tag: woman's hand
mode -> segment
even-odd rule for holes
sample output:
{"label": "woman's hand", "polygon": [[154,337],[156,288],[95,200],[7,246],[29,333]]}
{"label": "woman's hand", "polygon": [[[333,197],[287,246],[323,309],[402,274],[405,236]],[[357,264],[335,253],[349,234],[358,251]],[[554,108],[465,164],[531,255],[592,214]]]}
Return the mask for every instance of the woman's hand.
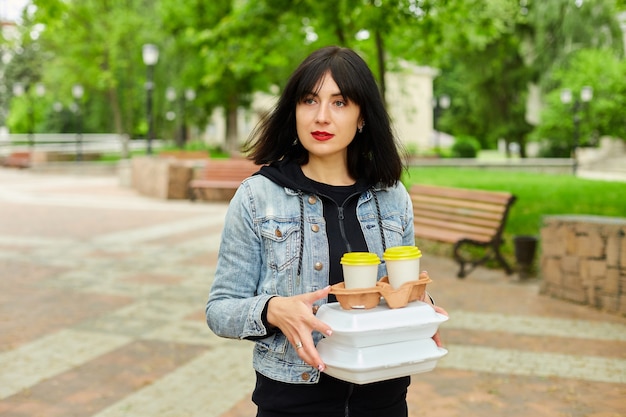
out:
{"label": "woman's hand", "polygon": [[328,286],[322,289],[312,292],[290,297],[272,297],[268,303],[267,316],[268,323],[279,328],[289,341],[295,348],[300,358],[308,364],[322,371],[325,369],[325,365],[321,359],[315,347],[311,333],[315,330],[328,336],[332,335],[332,329],[326,324],[316,318],[312,310],[314,302],[328,296],[331,287]]}
{"label": "woman's hand", "polygon": [[[440,334],[439,329],[432,338],[435,342],[438,347],[442,347],[441,337]],[[433,307],[437,313],[444,314],[442,315],[448,316],[450,316],[449,315],[446,310],[441,307],[433,305]]]}

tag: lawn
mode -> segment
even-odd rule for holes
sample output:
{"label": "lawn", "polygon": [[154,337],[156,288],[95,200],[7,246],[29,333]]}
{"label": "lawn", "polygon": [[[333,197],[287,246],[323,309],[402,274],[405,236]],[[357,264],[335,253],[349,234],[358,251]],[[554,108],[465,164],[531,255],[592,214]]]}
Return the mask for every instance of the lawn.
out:
{"label": "lawn", "polygon": [[580,179],[570,175],[560,175],[464,168],[412,167],[404,178],[404,182],[407,187],[415,183],[512,192],[517,198],[510,211],[504,234],[506,241],[502,252],[511,260],[513,251],[512,237],[516,235],[539,235],[543,216],[560,214],[594,215],[618,217],[626,217],[626,183]]}

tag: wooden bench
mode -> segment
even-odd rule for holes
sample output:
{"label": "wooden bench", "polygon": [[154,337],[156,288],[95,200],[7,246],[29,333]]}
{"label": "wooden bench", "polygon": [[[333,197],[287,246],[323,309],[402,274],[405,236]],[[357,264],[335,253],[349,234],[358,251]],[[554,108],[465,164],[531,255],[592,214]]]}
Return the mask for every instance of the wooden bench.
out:
{"label": "wooden bench", "polygon": [[6,157],[2,161],[2,166],[14,168],[21,168],[19,169],[27,168],[31,166],[31,154],[27,150],[23,152],[13,152]]}
{"label": "wooden bench", "polygon": [[189,182],[188,193],[190,201],[194,201],[200,197],[206,200],[230,200],[243,180],[259,170],[261,167],[250,160],[242,158],[233,158],[229,159],[209,159],[200,171],[198,176]]}
{"label": "wooden bench", "polygon": [[[460,266],[457,276],[462,279],[477,266],[491,259],[495,259],[505,270],[510,275],[513,271],[500,252],[500,247],[503,243],[502,235],[510,208],[517,198],[509,193],[414,184],[409,191],[413,204],[415,237],[453,244],[453,256]],[[483,256],[476,259],[468,259],[462,253],[463,245],[471,245],[480,247],[484,249]],[[470,269],[466,270],[466,264],[470,264]]]}

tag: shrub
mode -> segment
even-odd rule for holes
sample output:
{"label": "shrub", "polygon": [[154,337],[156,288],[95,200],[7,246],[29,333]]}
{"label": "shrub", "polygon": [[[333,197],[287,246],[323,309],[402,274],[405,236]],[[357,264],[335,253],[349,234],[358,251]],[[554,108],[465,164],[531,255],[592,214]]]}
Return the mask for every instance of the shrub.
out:
{"label": "shrub", "polygon": [[480,144],[478,140],[473,137],[467,136],[457,136],[454,144],[451,148],[453,157],[464,158],[475,158],[480,150]]}

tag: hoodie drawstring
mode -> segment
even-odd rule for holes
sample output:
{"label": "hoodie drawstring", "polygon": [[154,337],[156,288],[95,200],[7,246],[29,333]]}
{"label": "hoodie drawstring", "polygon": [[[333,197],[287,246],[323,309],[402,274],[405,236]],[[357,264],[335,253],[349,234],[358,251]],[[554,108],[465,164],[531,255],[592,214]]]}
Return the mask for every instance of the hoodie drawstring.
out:
{"label": "hoodie drawstring", "polygon": [[298,191],[300,211],[300,239],[299,246],[300,244],[299,253],[299,257],[297,275],[298,279],[301,275],[302,265],[303,261],[304,243],[304,197],[302,191]]}
{"label": "hoodie drawstring", "polygon": [[381,214],[379,203],[377,196],[377,195],[374,189],[370,189],[373,195],[376,207],[377,213],[377,217],[380,234],[383,247],[383,253],[386,249],[386,241],[383,230]]}

